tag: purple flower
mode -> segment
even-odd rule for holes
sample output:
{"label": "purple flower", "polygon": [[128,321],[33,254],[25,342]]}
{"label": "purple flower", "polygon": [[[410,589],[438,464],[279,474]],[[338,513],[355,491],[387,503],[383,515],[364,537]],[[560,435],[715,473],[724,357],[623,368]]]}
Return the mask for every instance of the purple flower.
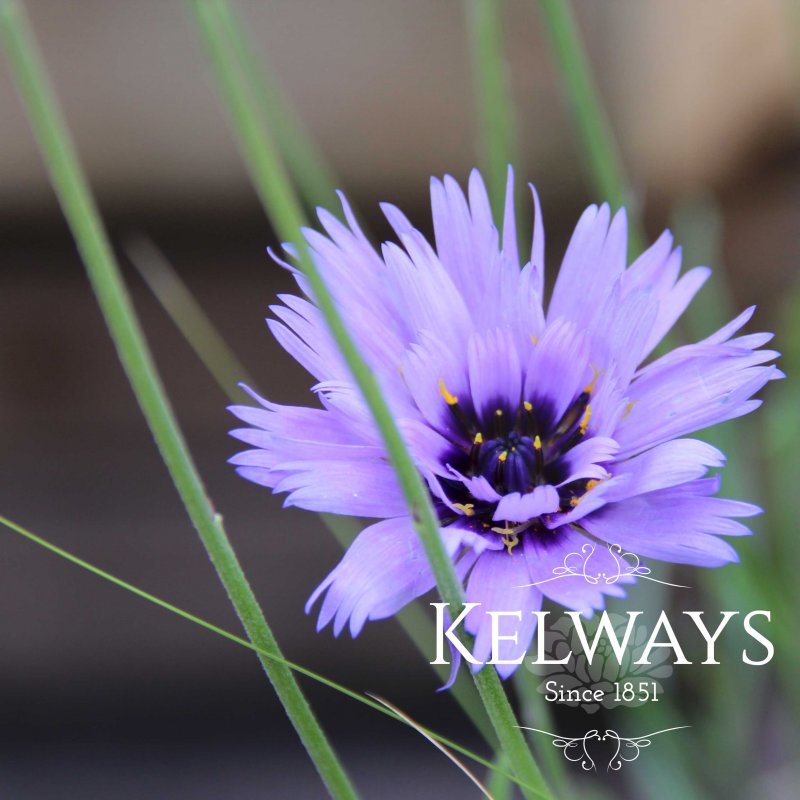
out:
{"label": "purple flower", "polygon": [[[359,348],[376,375],[430,494],[441,524],[441,537],[466,583],[467,600],[483,604],[466,618],[465,627],[475,637],[474,656],[483,663],[491,657],[490,619],[484,611],[522,611],[517,643],[502,641],[499,657],[515,659],[529,646],[543,597],[587,614],[604,606],[604,595],[625,596],[622,585],[572,576],[547,581],[569,553],[576,552],[592,537],[646,557],[713,568],[738,559],[734,549],[721,537],[750,533],[735,519],[760,513],[756,505],[715,497],[720,478],[703,476],[725,462],[721,451],[686,434],[750,412],[761,403],[751,397],[769,380],[783,376],[770,362],[778,354],[762,348],[771,334],[736,335],[752,316],[753,307],[705,340],[676,349],[642,366],[711,273],[701,266],[679,277],[681,254],[667,231],[626,269],[627,225],[624,209],[612,217],[608,205],[589,207],[580,218],[563,260],[546,312],[543,299],[544,234],[537,192],[530,261],[520,267],[513,207],[513,174],[509,171],[502,237],[496,229],[482,178],[473,170],[466,197],[452,177],[430,183],[436,248],[391,204],[382,207],[400,242],[384,243],[379,253],[367,240],[342,196],[347,226],[322,209],[318,217],[326,232],[304,231],[313,256]],[[320,408],[280,406],[251,393],[261,407],[234,406],[231,411],[249,426],[231,432],[251,447],[230,459],[242,477],[287,495],[285,504],[315,511],[374,518],[308,600],[307,611],[322,597],[318,630],[332,621],[337,636],[347,623],[354,637],[368,620],[389,617],[435,584],[377,429],[313,300],[284,294],[267,324],[282,346],[314,376]],[[296,267],[280,262],[293,272],[302,292],[311,299],[308,283]],[[615,573],[615,564],[595,563],[598,572]],[[515,667],[502,664],[497,670],[506,677]],[[612,557],[598,546],[595,560]]]}

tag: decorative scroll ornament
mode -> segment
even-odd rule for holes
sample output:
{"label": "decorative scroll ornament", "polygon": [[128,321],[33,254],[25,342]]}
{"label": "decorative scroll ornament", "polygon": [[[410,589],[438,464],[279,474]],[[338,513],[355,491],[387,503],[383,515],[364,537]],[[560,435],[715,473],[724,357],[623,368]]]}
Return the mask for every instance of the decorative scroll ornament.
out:
{"label": "decorative scroll ornament", "polygon": [[[651,577],[651,570],[640,562],[639,556],[631,552],[624,551],[619,544],[608,544],[607,549],[613,560],[613,569],[609,571],[599,571],[593,562],[600,560],[595,555],[597,545],[587,542],[577,551],[570,552],[564,557],[563,564],[554,568],[552,577],[515,588],[541,585],[559,579],[578,576],[582,578],[588,583],[593,585],[602,584],[611,585],[627,578],[641,578],[664,585],[676,588],[691,588],[686,586],[667,582]],[[607,563],[605,558],[600,563]]]}
{"label": "decorative scroll ornament", "polygon": [[642,749],[651,745],[653,737],[661,734],[691,727],[692,726],[681,726],[665,729],[637,737],[622,737],[615,730],[607,729],[601,734],[598,729],[591,729],[581,737],[565,737],[542,730],[524,726],[517,726],[524,730],[541,733],[551,737],[553,746],[560,748],[568,762],[579,763],[584,771],[597,771],[596,763],[590,751],[590,743],[594,741],[603,742],[610,741],[613,746],[613,752],[608,761],[605,771],[619,771],[624,763],[635,761],[639,756]]}

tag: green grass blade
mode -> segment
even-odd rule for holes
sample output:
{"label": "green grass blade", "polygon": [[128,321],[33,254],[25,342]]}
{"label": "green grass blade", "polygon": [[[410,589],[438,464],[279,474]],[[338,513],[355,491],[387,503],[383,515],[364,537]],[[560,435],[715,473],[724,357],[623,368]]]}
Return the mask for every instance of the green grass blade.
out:
{"label": "green grass blade", "polygon": [[232,53],[238,57],[240,68],[265,121],[273,132],[278,148],[309,210],[313,211],[318,206],[323,206],[335,214],[339,204],[334,190],[341,187],[314,140],[308,133],[292,104],[269,70],[265,70],[260,63],[252,42],[240,20],[229,2],[222,0],[218,8],[219,19],[231,43]]}
{"label": "green grass blade", "polygon": [[[262,395],[254,379],[247,377],[232,350],[208,317],[200,304],[163,255],[149,239],[140,238],[130,242],[126,249],[129,258],[148,284],[155,295],[219,386],[232,402],[237,402],[236,373]],[[462,672],[450,689],[450,693],[489,745],[496,746],[496,737],[483,708],[475,687]],[[427,653],[435,640],[434,623],[417,603],[412,603],[396,615],[397,622],[428,661],[433,657]],[[361,521],[336,515],[320,514],[320,518],[345,550],[364,526]],[[430,665],[444,683],[448,676],[448,666]]]}
{"label": "green grass blade", "polygon": [[[253,643],[144,590],[94,565],[54,544],[7,518],[0,516],[0,524],[53,554],[142,599],[236,644],[255,652],[267,660],[280,664],[306,677],[407,725],[408,721],[385,706],[318,673],[289,660],[274,652],[262,649]],[[511,783],[519,783],[503,766],[497,766],[472,751],[433,731],[415,723],[411,727],[427,734],[439,742],[492,771]]]}
{"label": "green grass blade", "polygon": [[[170,407],[122,281],[116,261],[42,65],[25,14],[18,3],[7,0],[0,6],[0,30],[18,89],[25,104],[54,187],[77,244],[119,356],[162,455],[192,521],[252,642],[262,650],[279,654],[279,649],[223,529],[221,517],[214,512]],[[290,718],[333,797],[352,800],[358,796],[288,668],[262,657],[262,664]]]}
{"label": "green grass blade", "polygon": [[[553,731],[554,720],[551,705],[538,690],[538,686],[541,682],[541,676],[523,666],[513,676],[514,683],[522,703],[522,716],[524,725]],[[551,742],[538,739],[534,740],[534,751],[553,787],[561,796],[567,796],[569,792],[569,784],[567,772],[567,764],[562,754],[553,747]]]}
{"label": "green grass blade", "polygon": [[515,115],[503,45],[502,18],[503,2],[496,0],[466,0],[466,6],[479,132],[482,156],[480,160],[487,182],[489,195],[497,226],[501,228],[506,188],[507,168],[516,161]]}
{"label": "green grass blade", "polygon": [[[632,212],[632,199],[621,156],[592,75],[584,47],[569,0],[537,0],[556,65],[570,104],[576,128],[594,191],[614,208],[625,206]],[[639,252],[644,241],[640,227],[637,223],[638,213],[630,213],[630,252]]]}
{"label": "green grass blade", "polygon": [[507,759],[503,753],[498,753],[495,759],[494,768],[488,773],[487,787],[490,794],[494,800],[513,800],[514,784],[505,773],[505,769],[507,766]]}
{"label": "green grass blade", "polygon": [[215,327],[198,301],[159,249],[150,239],[143,236],[136,236],[127,241],[124,248],[127,256],[215,381],[232,401],[240,401],[242,392],[237,383],[242,381],[255,388],[256,384],[236,355]]}
{"label": "green grass blade", "polygon": [[[296,247],[301,267],[308,281],[317,304],[342,355],[375,421],[404,494],[414,525],[431,566],[441,598],[450,605],[451,613],[457,616],[463,603],[463,588],[440,537],[438,523],[425,486],[408,451],[374,374],[357,350],[330,292],[310,255],[300,230],[303,218],[300,206],[268,129],[255,109],[251,91],[231,52],[232,44],[226,36],[220,18],[220,3],[213,0],[195,0],[191,3],[212,69],[216,77],[253,184],[267,214],[279,236]],[[516,723],[515,717],[496,672],[491,668],[476,673],[475,682],[499,740],[521,782],[537,788],[524,790],[528,797],[550,797],[540,772]]]}

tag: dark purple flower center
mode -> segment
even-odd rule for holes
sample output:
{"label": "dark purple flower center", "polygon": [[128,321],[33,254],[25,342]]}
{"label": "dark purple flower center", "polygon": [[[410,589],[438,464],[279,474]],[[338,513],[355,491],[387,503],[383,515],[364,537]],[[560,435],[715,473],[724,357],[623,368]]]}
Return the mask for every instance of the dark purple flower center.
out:
{"label": "dark purple flower center", "polygon": [[530,435],[524,435],[515,430],[506,436],[494,438],[483,444],[480,448],[476,448],[476,453],[470,464],[470,472],[486,477],[501,494],[517,492],[524,493],[532,491],[536,482],[541,481],[543,461],[541,454],[542,445],[539,439],[532,439]]}
{"label": "dark purple flower center", "polygon": [[[496,404],[492,413],[478,413],[470,402],[463,402],[440,384],[441,392],[455,423],[448,436],[453,448],[444,458],[444,463],[467,478],[483,477],[499,495],[505,495],[517,492],[524,496],[539,486],[558,486],[569,477],[569,451],[585,438],[592,412],[590,400],[595,387],[596,375],[557,420],[547,401],[531,402],[523,399],[515,409],[502,402]],[[435,499],[442,524],[450,524],[458,520],[478,531],[503,535],[505,544],[514,546],[521,530],[545,531],[538,519],[494,520],[498,503],[474,496],[467,485],[455,478],[440,480],[448,499],[462,514],[456,513],[444,503]],[[559,511],[565,511],[575,506],[583,495],[595,485],[597,481],[582,479],[565,484],[558,489]]]}

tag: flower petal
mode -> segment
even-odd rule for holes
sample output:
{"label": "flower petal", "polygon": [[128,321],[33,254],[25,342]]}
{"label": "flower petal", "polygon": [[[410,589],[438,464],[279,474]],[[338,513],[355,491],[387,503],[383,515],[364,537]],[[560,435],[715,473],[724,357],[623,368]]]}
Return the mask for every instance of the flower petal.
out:
{"label": "flower petal", "polygon": [[470,338],[468,349],[468,361],[471,396],[478,416],[489,417],[499,408],[514,410],[519,407],[521,392],[522,372],[519,358],[513,339],[507,331],[497,330],[484,335],[473,334]]}
{"label": "flower petal", "polygon": [[690,439],[677,439],[659,445],[633,458],[612,465],[608,468],[614,474],[629,474],[629,480],[605,494],[609,502],[614,502],[652,491],[667,488],[700,478],[706,474],[709,468],[722,467],[725,461],[725,456],[720,450],[702,441]]}
{"label": "flower petal", "polygon": [[[542,595],[537,588],[523,585],[530,583],[526,559],[519,548],[510,554],[504,551],[487,551],[479,557],[469,576],[466,594],[466,601],[482,604],[470,612],[464,623],[466,630],[476,637],[472,654],[479,661],[484,663],[490,660],[492,653],[492,620],[486,611],[501,612],[506,611],[518,613],[520,620],[510,616],[497,618],[499,635],[516,635],[516,641],[498,639],[498,657],[502,660],[514,660],[523,655],[528,649],[536,627],[537,619],[533,612],[541,609]],[[517,664],[497,664],[496,668],[501,678],[506,678],[516,670]],[[482,665],[473,665],[473,671],[478,671]]]}
{"label": "flower petal", "polygon": [[[286,474],[273,486],[274,492],[290,492],[283,504],[314,511],[356,516],[377,517],[395,516],[405,513],[407,506],[393,469],[386,461],[374,459],[368,460],[329,460],[289,461],[280,465],[281,472]],[[248,476],[241,467],[238,471],[244,476]]]}
{"label": "flower petal", "polygon": [[716,535],[727,531],[728,517],[750,515],[760,511],[757,507],[707,496],[718,487],[718,481],[699,480],[633,497],[621,502],[609,504],[581,521],[589,533],[611,543],[615,543],[640,556],[707,567],[714,567],[739,560],[737,554],[728,543]]}
{"label": "flower petal", "polygon": [[633,455],[647,448],[685,434],[746,414],[755,407],[750,398],[770,380],[783,376],[775,366],[758,366],[763,362],[775,356],[768,351],[750,351],[733,348],[720,352],[720,347],[708,346],[685,348],[685,358],[674,358],[659,369],[648,368],[630,387],[630,413],[622,420],[614,434],[621,447],[620,457]]}
{"label": "flower petal", "polygon": [[505,495],[499,501],[492,520],[499,521],[506,520],[510,521],[523,522],[533,519],[543,514],[552,513],[558,510],[560,502],[558,492],[552,485],[536,486],[531,493],[521,494],[517,492]]}
{"label": "flower petal", "polygon": [[[367,619],[379,619],[391,616],[412,600],[430,590],[435,582],[422,546],[408,516],[382,520],[364,529],[350,546],[341,561],[312,594],[306,604],[305,610],[308,614],[320,596],[325,593],[316,629],[321,631],[332,619],[334,635],[338,636],[349,619],[351,635],[357,636]],[[441,532],[448,553],[453,555],[461,544],[463,531],[451,528]]]}
{"label": "flower petal", "polygon": [[548,311],[548,320],[562,318],[570,320],[577,325],[591,327],[596,315],[603,309],[609,292],[625,269],[627,244],[627,221],[624,209],[616,213],[609,227],[610,209],[606,203],[599,208],[591,205],[583,214],[576,227],[565,254],[556,282]]}

